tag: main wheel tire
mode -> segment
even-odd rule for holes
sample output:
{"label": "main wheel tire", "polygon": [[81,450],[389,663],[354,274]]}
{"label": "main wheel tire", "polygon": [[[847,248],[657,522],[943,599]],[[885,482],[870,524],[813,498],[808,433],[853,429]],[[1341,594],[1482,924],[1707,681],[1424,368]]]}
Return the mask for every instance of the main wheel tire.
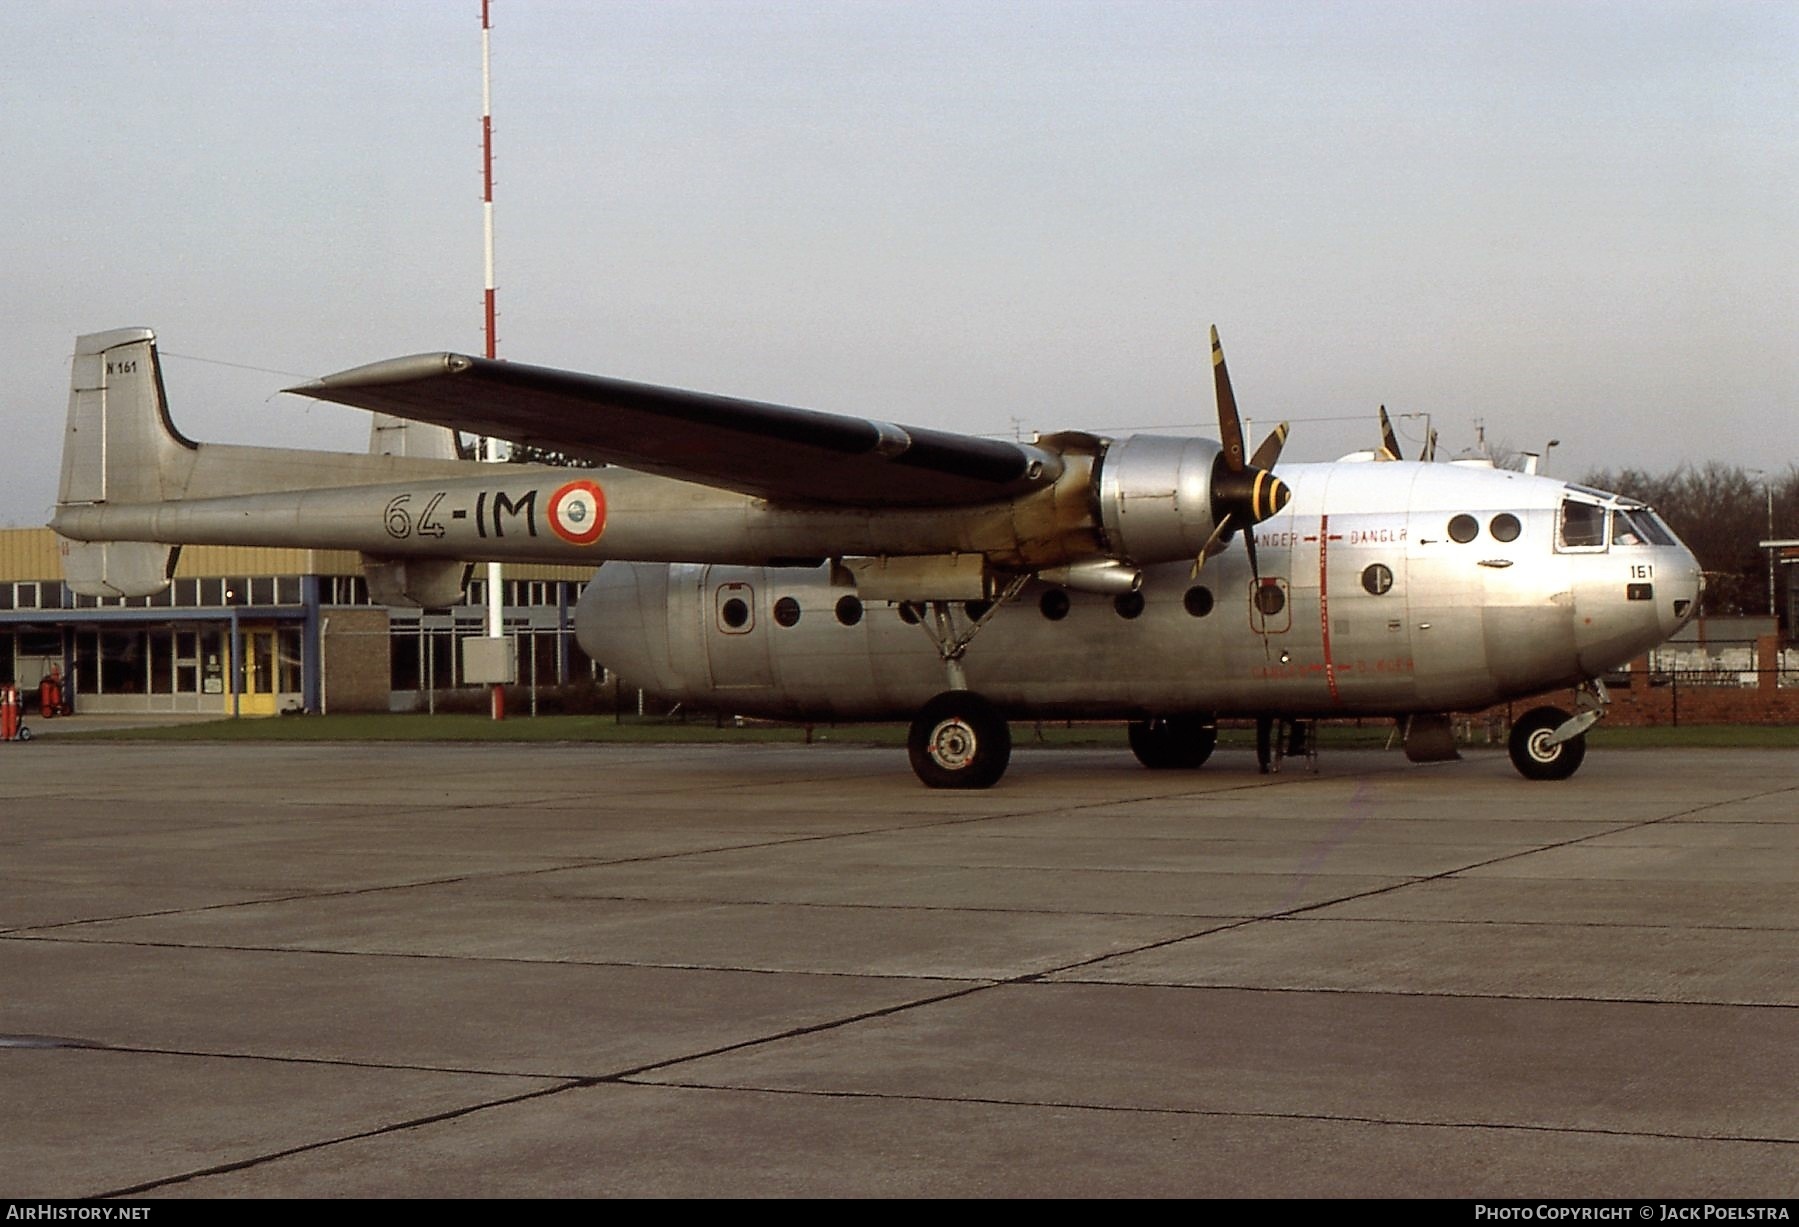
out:
{"label": "main wheel tire", "polygon": [[1559,708],[1545,706],[1533,709],[1514,723],[1509,740],[1509,754],[1517,771],[1529,780],[1557,780],[1569,778],[1583,762],[1586,746],[1584,733],[1554,745],[1547,744],[1549,735],[1571,716]]}
{"label": "main wheel tire", "polygon": [[1198,769],[1208,760],[1216,744],[1217,732],[1215,721],[1203,716],[1179,716],[1132,722],[1128,727],[1128,738],[1133,754],[1144,767],[1152,769]]}
{"label": "main wheel tire", "polygon": [[1008,767],[1011,744],[1009,726],[988,701],[969,691],[949,691],[938,695],[926,703],[912,723],[908,740],[909,760],[919,779],[930,788],[981,789],[993,787]]}

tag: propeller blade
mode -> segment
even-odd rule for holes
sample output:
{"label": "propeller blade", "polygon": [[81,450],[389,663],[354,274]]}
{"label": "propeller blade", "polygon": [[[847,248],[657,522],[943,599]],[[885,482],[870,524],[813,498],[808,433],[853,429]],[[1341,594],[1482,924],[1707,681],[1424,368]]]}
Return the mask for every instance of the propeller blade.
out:
{"label": "propeller blade", "polygon": [[1250,462],[1252,467],[1260,469],[1272,469],[1277,462],[1289,432],[1289,423],[1281,422],[1256,450]]}
{"label": "propeller blade", "polygon": [[1231,529],[1232,515],[1227,513],[1214,529],[1196,557],[1190,573],[1190,578],[1197,578],[1205,562],[1224,548],[1223,539]]}
{"label": "propeller blade", "polygon": [[1196,557],[1191,573],[1196,578],[1207,559],[1223,550],[1231,532],[1243,529],[1253,575],[1259,576],[1253,526],[1278,513],[1291,499],[1292,491],[1269,470],[1277,461],[1288,433],[1288,424],[1282,421],[1257,450],[1252,464],[1245,464],[1242,425],[1216,326],[1210,329],[1221,446],[1220,462],[1214,466],[1211,481],[1211,508],[1217,524]]}
{"label": "propeller blade", "polygon": [[1382,459],[1399,460],[1403,458],[1397,438],[1384,404],[1379,407],[1379,421],[1382,437]]}
{"label": "propeller blade", "polygon": [[1253,524],[1245,530],[1243,535],[1252,574],[1252,582],[1258,590],[1260,586],[1259,568],[1255,541],[1255,528]]}
{"label": "propeller blade", "polygon": [[1210,329],[1210,335],[1221,443],[1223,447],[1225,462],[1231,472],[1241,472],[1244,468],[1244,447],[1240,420],[1216,325]]}
{"label": "propeller blade", "polygon": [[1421,460],[1428,463],[1434,461],[1437,446],[1438,434],[1433,428],[1428,434]]}

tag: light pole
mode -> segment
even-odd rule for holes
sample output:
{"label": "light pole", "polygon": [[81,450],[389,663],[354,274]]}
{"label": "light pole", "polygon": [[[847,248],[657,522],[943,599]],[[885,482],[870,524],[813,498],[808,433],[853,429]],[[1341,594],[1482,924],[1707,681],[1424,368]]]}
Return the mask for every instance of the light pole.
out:
{"label": "light pole", "polygon": [[231,689],[232,719],[241,718],[242,654],[239,611],[236,601],[237,595],[232,588],[227,587],[224,593],[225,599],[229,607],[229,680]]}
{"label": "light pole", "polygon": [[[1776,610],[1775,552],[1774,548],[1768,548],[1768,612],[1771,619],[1777,619]],[[1767,537],[1771,542],[1774,537],[1774,520],[1772,490],[1771,484],[1764,476],[1764,488],[1767,499]],[[1778,632],[1778,620],[1774,629]]]}
{"label": "light pole", "polygon": [[1555,447],[1559,445],[1561,441],[1558,439],[1551,439],[1546,444],[1544,448],[1541,469],[1546,471],[1550,451]]}
{"label": "light pole", "polygon": [[[1766,537],[1768,541],[1772,541],[1774,537],[1773,497],[1770,476],[1766,470],[1756,468],[1744,470],[1748,475],[1759,478],[1762,482],[1766,499],[1767,530]],[[1768,548],[1768,614],[1771,619],[1776,617],[1775,549]]]}

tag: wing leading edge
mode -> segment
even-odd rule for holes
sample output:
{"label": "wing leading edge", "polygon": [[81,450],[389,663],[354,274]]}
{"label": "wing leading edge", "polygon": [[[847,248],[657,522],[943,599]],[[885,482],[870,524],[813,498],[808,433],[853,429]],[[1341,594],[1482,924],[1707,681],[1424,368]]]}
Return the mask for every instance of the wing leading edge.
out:
{"label": "wing leading edge", "polygon": [[773,501],[866,506],[962,506],[1006,497],[1053,482],[1063,467],[1057,454],[1033,446],[609,378],[449,353],[434,353],[393,359],[331,375],[289,390],[306,396],[506,439],[589,459],[766,497]]}

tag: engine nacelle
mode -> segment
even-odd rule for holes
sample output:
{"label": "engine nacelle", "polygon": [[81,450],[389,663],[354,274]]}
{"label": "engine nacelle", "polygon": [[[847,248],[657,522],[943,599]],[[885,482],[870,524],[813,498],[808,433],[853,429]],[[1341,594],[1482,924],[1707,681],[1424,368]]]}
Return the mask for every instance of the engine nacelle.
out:
{"label": "engine nacelle", "polygon": [[1213,502],[1214,470],[1222,449],[1212,440],[1135,434],[1111,444],[1100,461],[1097,488],[1100,519],[1109,554],[1142,565],[1194,558],[1205,545],[1216,524]]}

